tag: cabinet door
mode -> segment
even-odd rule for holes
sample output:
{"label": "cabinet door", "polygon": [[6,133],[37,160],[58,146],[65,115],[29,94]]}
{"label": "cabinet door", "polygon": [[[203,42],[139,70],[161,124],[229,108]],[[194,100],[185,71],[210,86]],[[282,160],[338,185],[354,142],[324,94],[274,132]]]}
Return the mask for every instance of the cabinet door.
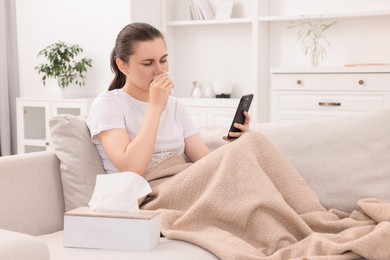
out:
{"label": "cabinet door", "polygon": [[316,73],[309,74],[301,73],[295,74],[272,74],[272,86],[273,90],[286,90],[309,91],[313,90],[318,91],[328,90],[329,91],[359,91],[363,92],[368,91],[387,91],[388,89],[386,82],[390,82],[390,73],[340,73],[336,74]]}
{"label": "cabinet door", "polygon": [[224,108],[209,108],[208,111],[208,125],[215,126],[219,126],[230,127],[231,124],[235,113],[236,108],[230,107],[226,107]]}
{"label": "cabinet door", "polygon": [[52,105],[53,110],[53,115],[64,114],[68,114],[76,116],[83,115],[87,115],[88,113],[88,105],[86,101],[85,102],[79,101],[81,102],[53,102]]}
{"label": "cabinet door", "polygon": [[194,123],[198,128],[203,126],[207,126],[207,108],[203,107],[186,107],[186,109],[188,113],[191,117]]}
{"label": "cabinet door", "polygon": [[[76,116],[81,116],[79,115],[87,116],[89,111],[90,105],[92,104],[93,100],[94,99],[82,99],[78,100],[74,100],[58,101],[58,100],[51,102],[51,113],[50,117],[61,114],[68,114]],[[50,130],[46,137],[47,143],[47,149],[52,149],[51,144],[52,143],[51,139]]]}
{"label": "cabinet door", "polygon": [[385,108],[387,95],[384,93],[379,93],[375,92],[371,93],[365,92],[327,92],[291,91],[274,91],[272,99],[272,121],[285,121],[289,119],[299,119],[334,116]]}
{"label": "cabinet door", "polygon": [[17,133],[18,153],[34,152],[39,151],[43,151],[47,149],[48,141],[47,143],[46,137],[49,133],[48,132],[48,119],[51,113],[51,108],[49,102],[41,101],[41,102],[17,100]]}
{"label": "cabinet door", "polygon": [[41,98],[17,98],[17,133],[18,153],[34,152],[38,151],[51,150],[51,140],[50,129],[48,123],[51,117],[58,114],[87,115],[90,107],[94,99],[93,98],[79,99],[63,99]]}

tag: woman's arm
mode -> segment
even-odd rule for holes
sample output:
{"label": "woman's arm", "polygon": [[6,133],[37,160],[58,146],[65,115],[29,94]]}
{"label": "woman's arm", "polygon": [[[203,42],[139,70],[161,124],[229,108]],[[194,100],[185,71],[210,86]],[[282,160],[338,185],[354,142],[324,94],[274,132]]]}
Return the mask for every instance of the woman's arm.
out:
{"label": "woman's arm", "polygon": [[98,139],[110,161],[114,164],[119,171],[131,171],[141,175],[143,175],[151,159],[154,150],[161,113],[157,110],[150,108],[146,113],[143,123],[136,137],[132,140],[130,139],[126,130],[124,129],[113,129],[104,131],[96,136]]}
{"label": "woman's arm", "polygon": [[[196,134],[189,137],[185,138],[185,153],[190,160],[190,161],[195,162],[203,157],[209,153],[211,152],[202,139],[199,134]],[[232,132],[230,135],[234,137],[239,137],[245,132],[250,131],[250,127],[249,126],[251,118],[248,112],[244,111],[245,120],[244,124],[240,124],[236,123],[234,126],[241,130],[243,132]],[[231,141],[235,139],[228,139],[224,135],[223,139],[227,141]]]}
{"label": "woman's arm", "polygon": [[148,166],[153,154],[160,122],[161,115],[166,106],[168,98],[173,87],[172,83],[166,74],[159,74],[153,81],[150,86],[149,95],[149,106],[147,110],[142,124],[135,138],[131,140],[125,129],[113,129],[104,131],[97,135],[96,136],[109,159],[119,171],[131,171],[141,175],[143,175]]}
{"label": "woman's arm", "polygon": [[191,162],[195,162],[200,159],[206,155],[210,152],[208,147],[206,145],[198,133],[193,135],[188,137],[184,139],[185,143],[185,151],[184,151],[187,157],[189,158]]}

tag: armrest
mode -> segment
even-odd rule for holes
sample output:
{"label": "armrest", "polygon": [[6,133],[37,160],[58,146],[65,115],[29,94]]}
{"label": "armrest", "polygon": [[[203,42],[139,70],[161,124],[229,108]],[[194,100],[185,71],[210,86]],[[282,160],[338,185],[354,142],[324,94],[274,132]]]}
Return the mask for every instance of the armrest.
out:
{"label": "armrest", "polygon": [[25,233],[32,235],[40,235],[55,232],[63,229],[63,222],[64,204],[59,162],[54,152],[39,152],[0,157],[0,228]]}
{"label": "armrest", "polygon": [[19,233],[6,230],[0,229],[0,259],[24,260],[25,259],[35,259],[44,260],[49,259],[49,251],[47,245],[39,239],[29,235]]}

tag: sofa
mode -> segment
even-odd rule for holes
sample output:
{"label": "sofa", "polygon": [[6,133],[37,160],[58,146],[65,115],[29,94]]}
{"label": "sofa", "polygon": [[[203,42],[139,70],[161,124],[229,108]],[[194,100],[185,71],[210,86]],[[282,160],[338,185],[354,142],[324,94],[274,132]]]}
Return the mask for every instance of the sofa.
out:
{"label": "sofa", "polygon": [[[89,137],[89,131],[85,124],[85,118],[80,116],[60,115],[50,118],[51,136],[54,150],[0,157],[0,259],[217,259],[213,254],[198,246],[183,241],[173,240],[162,237],[159,244],[152,250],[147,252],[76,248],[67,248],[63,246],[63,221],[65,212],[80,206],[86,206],[93,192],[96,176],[104,173],[98,154]],[[350,212],[356,208],[356,203],[359,199],[372,197],[390,201],[390,110],[378,110],[343,116],[284,123],[260,123],[251,125],[252,130],[260,132],[269,138],[294,166],[313,190],[326,208]],[[212,150],[227,143],[220,138],[226,134],[228,127],[203,127],[199,131],[206,143]]]}

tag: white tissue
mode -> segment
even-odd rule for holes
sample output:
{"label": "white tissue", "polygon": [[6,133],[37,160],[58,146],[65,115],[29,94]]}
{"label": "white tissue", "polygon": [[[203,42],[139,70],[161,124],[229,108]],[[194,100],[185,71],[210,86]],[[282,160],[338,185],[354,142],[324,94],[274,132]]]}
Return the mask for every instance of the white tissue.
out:
{"label": "white tissue", "polygon": [[151,192],[151,188],[148,182],[143,178],[137,174],[132,172],[122,172],[120,173],[97,175],[95,188],[91,199],[88,205],[90,206],[91,210],[97,211],[120,212],[137,213],[139,212],[138,199],[145,196]]}

